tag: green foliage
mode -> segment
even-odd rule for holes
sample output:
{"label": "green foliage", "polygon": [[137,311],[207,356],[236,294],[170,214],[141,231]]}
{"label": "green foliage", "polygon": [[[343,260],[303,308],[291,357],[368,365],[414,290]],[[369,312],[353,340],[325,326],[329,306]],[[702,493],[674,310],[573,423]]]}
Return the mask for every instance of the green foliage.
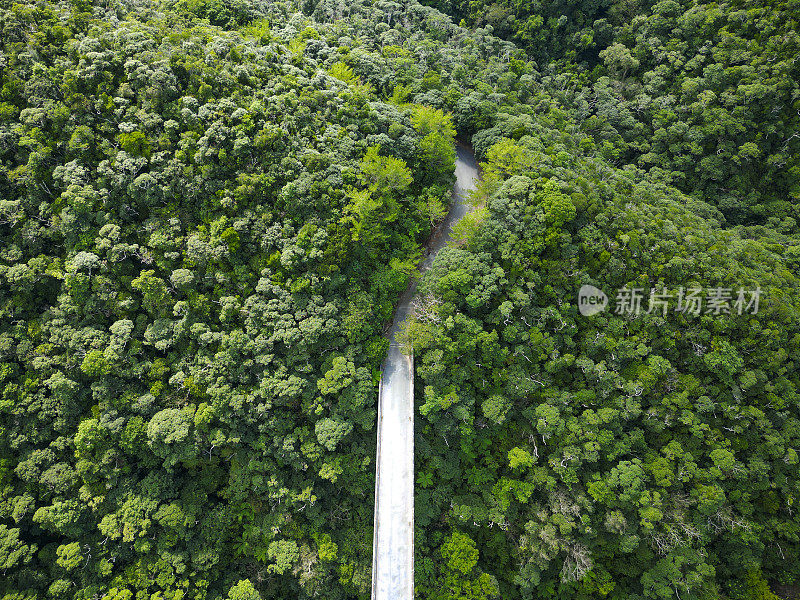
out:
{"label": "green foliage", "polygon": [[[419,416],[418,511],[431,542],[418,552],[433,561],[433,571],[417,574],[418,586],[439,580],[436,569],[468,570],[479,547],[483,565],[507,597],[621,594],[651,598],[716,597],[722,589],[733,594],[754,563],[774,578],[796,570],[798,554],[794,537],[800,524],[790,508],[796,495],[795,456],[798,388],[792,355],[798,340],[800,283],[773,237],[749,239],[693,212],[685,195],[640,171],[616,169],[593,157],[565,157],[557,142],[545,149],[533,136],[514,141],[502,136],[486,153],[483,220],[471,227],[469,243],[443,250],[416,289],[428,301],[407,329],[417,363]],[[612,299],[619,288],[740,287],[770,290],[758,314],[682,315],[643,310],[637,318],[608,311],[585,317],[577,310],[576,293],[584,282],[603,289]],[[456,522],[469,526],[469,542],[449,531]],[[453,590],[464,583],[448,579]],[[536,163],[536,172],[519,167]]]}
{"label": "green foliage", "polygon": [[326,448],[331,451],[335,450],[336,446],[349,434],[352,429],[352,424],[328,418],[318,420],[315,426],[315,432],[319,443]]}
{"label": "green foliage", "polygon": [[240,581],[229,590],[228,595],[228,600],[261,600],[261,596],[249,579],[240,580]]}
{"label": "green foliage", "polygon": [[299,557],[299,552],[296,542],[292,540],[279,540],[269,544],[268,557],[276,562],[269,567],[270,571],[280,574],[285,572],[292,567]]}
{"label": "green foliage", "polygon": [[[726,224],[766,225],[784,232],[797,232],[800,191],[798,159],[800,114],[789,108],[797,103],[799,72],[795,57],[800,47],[795,8],[792,2],[687,1],[619,0],[576,2],[510,2],[506,0],[465,0],[438,7],[474,26],[490,26],[498,36],[517,42],[540,65],[542,85],[564,106],[587,137],[581,140],[582,150],[600,155],[616,165],[633,164],[649,171],[657,178],[718,209]],[[479,99],[474,92],[458,100],[465,113],[456,120],[462,132],[471,134],[492,124],[475,125],[476,120],[483,121]],[[530,63],[512,57],[509,68],[520,81],[536,75]],[[520,135],[507,130],[504,135],[518,139]]]}
{"label": "green foliage", "polygon": [[458,532],[454,532],[451,536],[447,538],[441,548],[441,553],[447,567],[452,570],[457,570],[464,574],[469,573],[476,565],[478,561],[478,552],[474,542],[469,537]]}
{"label": "green foliage", "polygon": [[[374,469],[375,372],[388,346],[382,332],[421,255],[420,244],[442,213],[452,181],[452,127],[445,110],[397,108],[381,101],[357,56],[347,56],[325,25],[301,18],[294,27],[285,6],[247,1],[181,1],[158,3],[26,3],[0,6],[0,415],[0,596],[71,598],[207,598],[363,597],[369,593]],[[433,131],[422,132],[414,114],[424,114]],[[439,162],[421,169],[421,158]]]}
{"label": "green foliage", "polygon": [[24,544],[20,539],[20,530],[17,528],[9,529],[5,524],[0,524],[0,567],[4,569],[10,569],[16,566],[29,562],[35,549]]}
{"label": "green foliage", "polygon": [[358,79],[352,69],[344,63],[340,61],[331,66],[329,70],[330,75],[350,85],[355,85],[358,83]]}
{"label": "green foliage", "polygon": [[82,561],[80,551],[80,545],[76,542],[59,546],[57,550],[57,557],[56,564],[61,567],[66,571],[71,571],[78,567]]}
{"label": "green foliage", "polygon": [[497,579],[486,573],[482,573],[478,567],[479,553],[475,543],[469,536],[454,530],[444,541],[440,549],[440,554],[443,562],[441,571],[436,579],[425,583],[422,587],[428,597],[438,600],[456,600],[460,599],[481,600],[487,600],[500,597]]}
{"label": "green foliage", "polygon": [[[640,1],[515,3],[505,1],[431,2],[475,29],[459,27],[437,9],[410,3],[193,0],[99,4],[82,1],[5,3],[0,14],[0,596],[71,599],[362,598],[369,596],[377,373],[389,341],[381,335],[421,256],[420,245],[446,213],[453,179],[456,134],[474,145],[484,176],[469,213],[419,286],[426,308],[408,328],[417,367],[416,588],[424,598],[772,598],[767,581],[793,582],[798,568],[798,284],[798,44],[796,8],[791,2]],[[761,286],[765,299],[758,315],[579,316],[573,298],[584,282],[612,292],[620,287]]]}
{"label": "green foliage", "polygon": [[413,180],[411,173],[403,160],[390,156],[379,156],[380,146],[370,146],[360,164],[361,181],[369,188],[371,192],[383,196],[388,196],[401,193],[406,190]]}

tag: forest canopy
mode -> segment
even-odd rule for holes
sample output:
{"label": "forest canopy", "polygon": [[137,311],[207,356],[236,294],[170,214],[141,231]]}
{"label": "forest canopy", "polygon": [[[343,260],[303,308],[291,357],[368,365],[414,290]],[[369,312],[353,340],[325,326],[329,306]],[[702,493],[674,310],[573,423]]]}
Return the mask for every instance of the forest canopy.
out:
{"label": "forest canopy", "polygon": [[[800,241],[798,1],[432,2],[368,0],[248,0],[90,1],[0,0],[0,596],[5,600],[255,600],[271,598],[368,598],[371,580],[377,386],[394,306],[416,272],[428,238],[449,208],[458,140],[471,145],[482,166],[473,209],[419,282],[416,310],[405,332],[416,361],[415,595],[444,600],[504,598],[767,599],[797,583],[800,570],[799,461]],[[577,293],[584,284],[614,295],[618,289],[760,289],[758,312],[580,314]]]}

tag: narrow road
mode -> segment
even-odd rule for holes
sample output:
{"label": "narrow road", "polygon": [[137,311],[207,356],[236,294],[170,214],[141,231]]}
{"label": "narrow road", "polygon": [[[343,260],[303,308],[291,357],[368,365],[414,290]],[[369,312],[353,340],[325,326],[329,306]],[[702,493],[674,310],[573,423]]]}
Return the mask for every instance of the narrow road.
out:
{"label": "narrow road", "polygon": [[[414,596],[414,509],[414,421],[413,357],[405,354],[396,339],[397,330],[409,314],[417,283],[413,281],[399,300],[390,334],[390,348],[383,366],[379,392],[377,457],[372,586],[372,600],[412,600]],[[421,265],[422,272],[430,267],[437,253],[449,240],[452,226],[467,214],[470,208],[466,200],[467,193],[475,187],[478,171],[474,156],[469,146],[457,145],[456,178],[451,209],[428,245],[429,255]]]}

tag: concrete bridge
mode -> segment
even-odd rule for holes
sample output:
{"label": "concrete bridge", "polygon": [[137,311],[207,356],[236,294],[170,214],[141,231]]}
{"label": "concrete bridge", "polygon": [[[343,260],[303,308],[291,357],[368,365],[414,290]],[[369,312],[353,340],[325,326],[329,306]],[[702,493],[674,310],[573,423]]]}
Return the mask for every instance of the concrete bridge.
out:
{"label": "concrete bridge", "polygon": [[[400,298],[390,333],[390,347],[382,369],[378,403],[378,435],[376,465],[376,482],[372,582],[372,600],[411,600],[414,596],[414,365],[413,356],[407,355],[397,341],[397,331],[410,313],[416,286],[415,280]],[[456,178],[451,209],[429,244],[429,255],[420,267],[421,271],[428,269],[439,250],[449,241],[451,229],[470,209],[467,199],[468,192],[474,188],[478,173],[474,155],[469,147],[460,144],[457,148]]]}

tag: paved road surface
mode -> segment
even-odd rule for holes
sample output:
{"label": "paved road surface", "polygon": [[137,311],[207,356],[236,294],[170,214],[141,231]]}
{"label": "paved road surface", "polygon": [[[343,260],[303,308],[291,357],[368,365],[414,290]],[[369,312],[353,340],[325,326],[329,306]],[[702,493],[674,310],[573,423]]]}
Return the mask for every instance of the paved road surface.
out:
{"label": "paved road surface", "polygon": [[[405,355],[396,341],[396,332],[410,311],[416,286],[413,282],[400,298],[391,331],[391,345],[383,366],[379,396],[375,520],[373,559],[372,600],[411,600],[413,596],[413,578],[414,428],[413,357]],[[474,188],[474,181],[479,175],[472,150],[464,146],[457,146],[456,181],[452,208],[429,246],[430,253],[421,266],[422,270],[429,268],[436,254],[448,241],[451,227],[468,212],[469,206],[465,201],[467,192]]]}

